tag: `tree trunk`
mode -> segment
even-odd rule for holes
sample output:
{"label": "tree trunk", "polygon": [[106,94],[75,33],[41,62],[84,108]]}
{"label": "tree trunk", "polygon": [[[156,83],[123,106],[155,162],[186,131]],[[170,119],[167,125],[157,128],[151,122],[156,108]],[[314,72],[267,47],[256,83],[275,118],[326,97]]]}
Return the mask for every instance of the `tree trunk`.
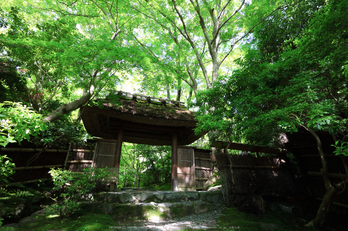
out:
{"label": "tree trunk", "polygon": [[217,163],[217,167],[218,167],[222,185],[222,193],[224,198],[225,204],[228,207],[233,207],[234,205],[234,199],[233,178],[232,174],[230,170],[230,163],[229,159],[228,154],[223,152],[222,149],[218,149],[214,151]]}
{"label": "tree trunk", "polygon": [[92,94],[88,93],[87,94],[76,100],[70,103],[62,105],[52,112],[47,116],[43,119],[46,122],[51,122],[56,120],[61,117],[61,116],[77,109],[82,106],[90,100]]}
{"label": "tree trunk", "polygon": [[323,225],[326,219],[326,217],[335,198],[338,193],[338,188],[335,187],[331,185],[326,191],[321,204],[318,210],[315,218],[306,225],[309,226],[314,226],[318,228],[321,228]]}
{"label": "tree trunk", "polygon": [[317,146],[318,152],[321,158],[322,168],[321,172],[322,172],[324,182],[326,190],[326,192],[322,200],[322,202],[318,210],[315,218],[309,222],[306,226],[314,226],[318,228],[322,227],[325,221],[326,217],[335,198],[338,194],[339,193],[339,189],[347,183],[348,183],[348,178],[344,181],[340,183],[336,184],[333,185],[329,178],[329,172],[326,159],[322,148],[322,143],[319,136],[317,135],[313,129],[302,126],[311,133],[317,142]]}
{"label": "tree trunk", "polygon": [[170,91],[170,87],[168,83],[167,86],[167,99],[170,100],[171,100]]}
{"label": "tree trunk", "polygon": [[177,94],[176,101],[180,101],[181,99],[181,93],[182,89],[180,86],[178,90],[177,89]]}

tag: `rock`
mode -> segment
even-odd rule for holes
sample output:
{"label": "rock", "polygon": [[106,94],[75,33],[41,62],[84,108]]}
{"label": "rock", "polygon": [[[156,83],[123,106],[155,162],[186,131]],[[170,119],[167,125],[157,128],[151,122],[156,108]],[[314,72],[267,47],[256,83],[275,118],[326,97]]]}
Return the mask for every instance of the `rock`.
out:
{"label": "rock", "polygon": [[135,197],[139,202],[143,202],[149,199],[151,199],[152,196],[153,198],[153,193],[142,193],[135,195]]}
{"label": "rock", "polygon": [[221,185],[217,185],[217,186],[210,187],[207,191],[216,191],[221,190],[222,186]]}
{"label": "rock", "polygon": [[261,226],[262,230],[268,231],[272,231],[279,230],[279,228],[280,228],[278,224],[273,223],[269,223],[259,222],[260,226]]}
{"label": "rock", "polygon": [[18,224],[19,227],[25,227],[29,225],[29,224],[34,222],[38,220],[38,219],[32,216],[28,216],[30,217],[26,217],[20,220]]}
{"label": "rock", "polygon": [[177,202],[181,201],[183,197],[182,194],[183,193],[167,193],[165,196],[165,201],[172,202]]}
{"label": "rock", "polygon": [[[211,185],[217,181],[215,180],[219,179],[214,175],[212,175],[205,183],[203,186],[203,191],[207,191],[207,190],[210,186]],[[214,169],[215,171],[215,168]]]}
{"label": "rock", "polygon": [[47,211],[46,213],[46,209],[41,209],[43,210],[39,210],[31,214],[31,216],[35,217],[39,216],[46,215]]}
{"label": "rock", "polygon": [[15,229],[19,227],[18,223],[11,223],[6,225],[5,225],[0,228],[1,229],[5,229],[8,230],[5,228],[15,228]]}
{"label": "rock", "polygon": [[120,194],[120,198],[119,196],[121,203],[132,203],[136,201],[137,199],[134,195],[130,194],[122,193],[124,194]]}
{"label": "rock", "polygon": [[15,209],[14,216],[16,217],[20,217],[23,212],[25,208],[25,203],[20,203],[22,204],[18,204]]}
{"label": "rock", "polygon": [[184,198],[183,199],[187,201],[193,201],[198,199],[199,197],[198,192],[186,192],[183,194]]}
{"label": "rock", "polygon": [[160,201],[163,201],[165,196],[165,194],[160,192],[154,194],[156,198]]}
{"label": "rock", "polygon": [[211,204],[203,202],[204,201],[197,201],[193,203],[195,214],[200,214],[205,213],[212,209],[213,206]]}
{"label": "rock", "polygon": [[201,200],[207,202],[217,204],[223,204],[223,198],[221,190],[219,190],[217,191],[203,192],[201,195]]}

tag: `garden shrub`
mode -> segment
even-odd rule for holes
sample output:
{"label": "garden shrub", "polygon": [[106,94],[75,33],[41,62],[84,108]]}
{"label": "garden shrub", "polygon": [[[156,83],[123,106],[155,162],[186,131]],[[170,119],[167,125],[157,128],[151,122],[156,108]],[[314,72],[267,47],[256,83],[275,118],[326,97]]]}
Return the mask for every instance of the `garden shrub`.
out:
{"label": "garden shrub", "polygon": [[10,158],[5,155],[0,155],[0,185],[4,185],[8,184],[8,180],[14,172],[13,167],[14,169],[15,165],[14,162],[13,164]]}
{"label": "garden shrub", "polygon": [[110,177],[110,173],[108,172],[106,168],[102,169],[98,168],[87,168],[78,173],[67,170],[57,169],[52,168],[49,173],[52,177],[55,192],[52,198],[56,203],[47,207],[49,213],[54,213],[58,214],[63,217],[67,217],[71,215],[80,210],[80,205],[83,200],[92,200],[93,198],[89,195],[101,182],[105,181]]}

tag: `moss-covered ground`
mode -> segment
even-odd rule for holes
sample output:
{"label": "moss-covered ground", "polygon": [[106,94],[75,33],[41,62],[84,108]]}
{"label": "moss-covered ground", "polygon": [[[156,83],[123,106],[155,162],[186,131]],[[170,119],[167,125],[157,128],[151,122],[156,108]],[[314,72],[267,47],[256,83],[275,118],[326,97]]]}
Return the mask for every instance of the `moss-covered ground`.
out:
{"label": "moss-covered ground", "polygon": [[304,227],[307,221],[299,218],[296,218],[288,214],[283,212],[279,212],[267,211],[264,216],[265,217],[260,218],[253,214],[250,214],[238,211],[238,208],[228,208],[223,211],[223,215],[218,218],[219,230],[225,230],[248,231],[262,230],[283,231],[287,231],[302,230],[313,231],[318,230],[312,227],[308,228]]}
{"label": "moss-covered ground", "polygon": [[[88,211],[88,207],[84,210],[79,212],[68,218],[62,218],[52,215],[43,215],[37,216],[35,221],[20,228],[2,228],[1,231],[7,230],[24,231],[31,230],[35,231],[60,230],[72,231],[87,230],[115,230],[111,228],[121,224],[125,225],[134,223],[134,219],[127,219],[127,218],[137,217],[139,219],[143,219],[142,215],[137,210],[133,216],[132,211],[122,211],[123,215],[119,214],[119,221],[115,214],[111,214],[98,210]],[[285,213],[277,212],[267,211],[264,217],[261,219],[254,215],[241,212],[234,208],[224,209],[222,214],[218,219],[219,226],[214,230],[256,231],[254,230],[271,230],[275,231],[280,230],[284,231],[297,230],[307,230],[311,231],[317,229],[311,228],[304,228],[305,221],[301,219],[295,218]],[[189,231],[193,229],[185,229]]]}

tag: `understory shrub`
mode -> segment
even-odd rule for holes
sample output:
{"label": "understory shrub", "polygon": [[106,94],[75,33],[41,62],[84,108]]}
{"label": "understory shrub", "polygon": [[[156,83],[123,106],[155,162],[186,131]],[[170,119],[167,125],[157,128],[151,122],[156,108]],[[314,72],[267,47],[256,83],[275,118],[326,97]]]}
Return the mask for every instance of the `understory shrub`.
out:
{"label": "understory shrub", "polygon": [[47,207],[49,213],[60,214],[58,216],[67,217],[79,211],[81,202],[84,200],[92,200],[93,198],[89,195],[95,188],[99,186],[101,182],[105,182],[110,176],[110,174],[106,168],[102,169],[98,168],[87,168],[82,170],[82,172],[72,172],[68,170],[56,169],[52,168],[49,173],[52,177],[53,182],[54,186],[53,189],[55,192],[51,198],[56,203]]}
{"label": "understory shrub", "polygon": [[8,180],[14,172],[13,167],[14,169],[15,165],[10,158],[5,155],[0,155],[0,185],[5,185],[9,183]]}

